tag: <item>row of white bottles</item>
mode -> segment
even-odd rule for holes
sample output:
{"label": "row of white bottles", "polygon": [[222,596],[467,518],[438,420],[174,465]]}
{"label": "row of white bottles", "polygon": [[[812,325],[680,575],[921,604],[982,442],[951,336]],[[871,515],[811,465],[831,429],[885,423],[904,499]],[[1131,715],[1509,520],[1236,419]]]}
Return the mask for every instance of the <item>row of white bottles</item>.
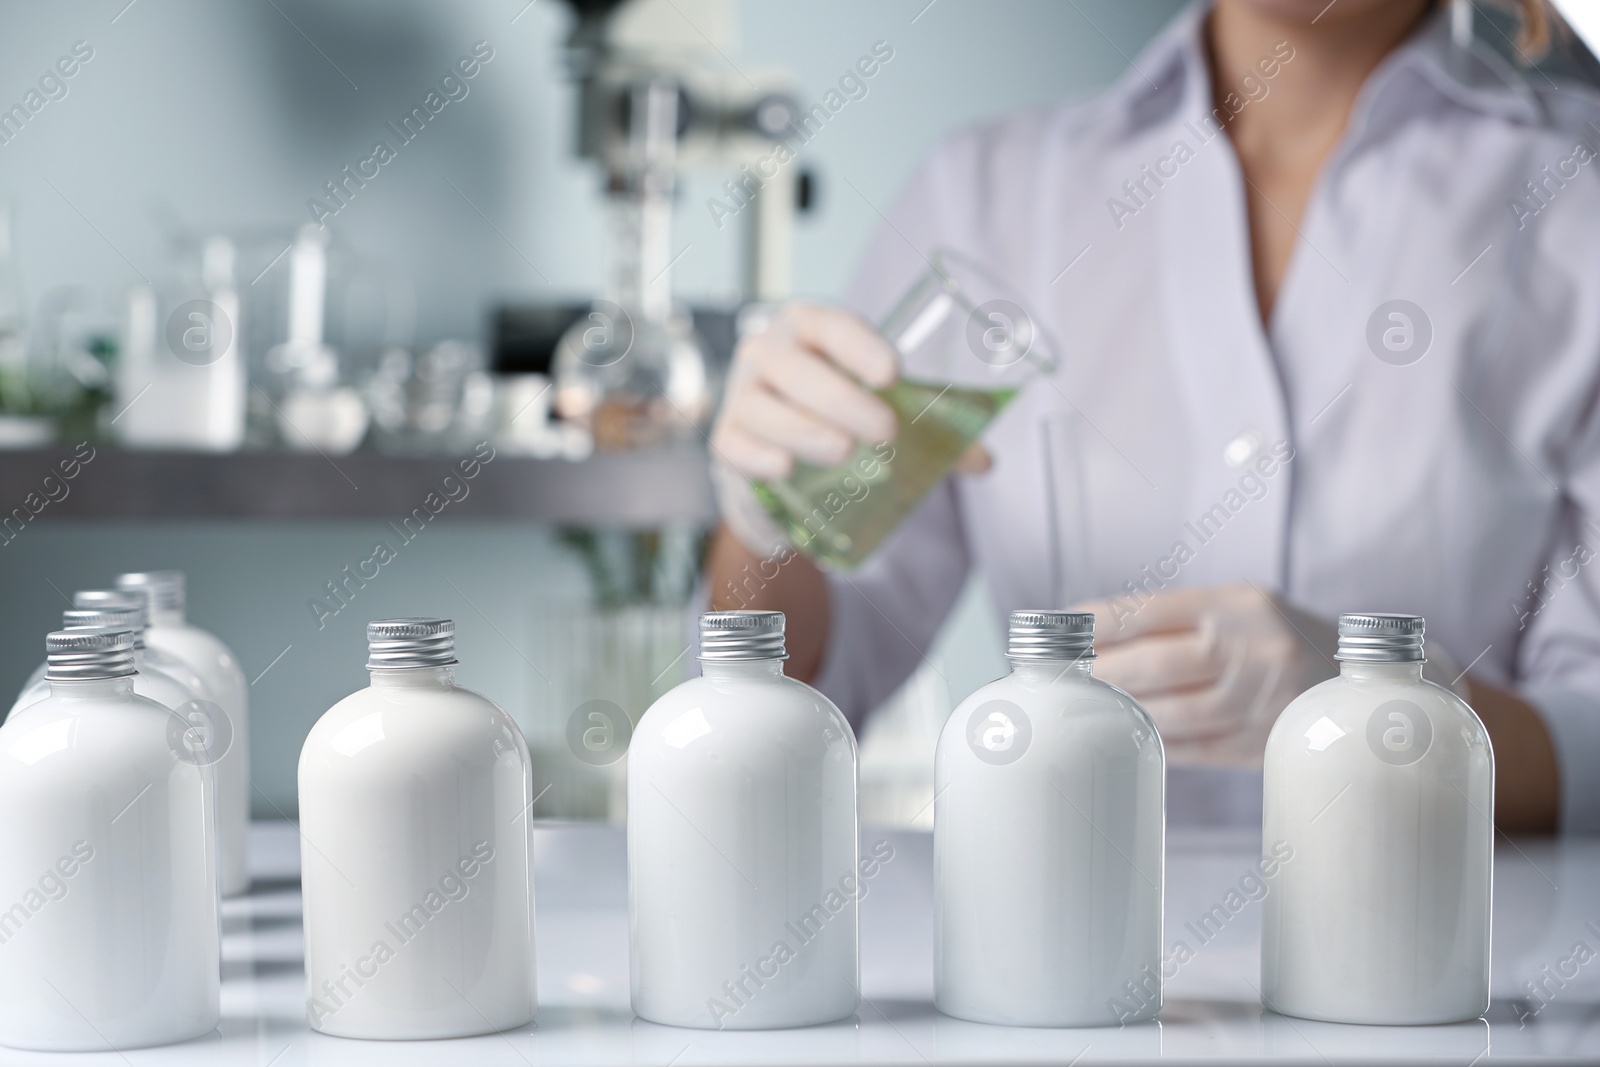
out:
{"label": "row of white bottles", "polygon": [[174,747],[172,709],[137,693],[133,632],[81,629],[51,633],[46,644],[48,697],[15,711],[0,728],[0,896],[5,911],[0,926],[0,1042],[13,1047],[65,1051],[117,1051],[192,1039],[216,1028],[220,1009],[220,941],[215,829],[209,764],[180,757]]}
{"label": "row of white bottles", "polygon": [[[628,770],[629,884],[633,1010],[648,1021],[702,1028],[773,1028],[816,1024],[847,1017],[858,1007],[858,865],[855,741],[839,710],[817,691],[782,675],[784,618],[777,612],[720,612],[701,616],[701,675],[666,694],[648,710],[633,733]],[[1132,697],[1093,676],[1093,614],[1029,610],[1011,614],[1008,648],[1012,674],[977,690],[953,712],[938,740],[935,776],[935,1003],[946,1014],[981,1022],[1035,1027],[1125,1025],[1155,1018],[1161,1007],[1165,754],[1153,720]],[[1487,1009],[1492,851],[1493,759],[1486,732],[1465,701],[1421,678],[1423,620],[1415,616],[1347,615],[1340,618],[1341,675],[1300,696],[1279,718],[1266,751],[1264,856],[1270,856],[1262,965],[1263,1001],[1277,1012],[1336,1022],[1426,1024],[1473,1019]]]}
{"label": "row of white bottles", "polygon": [[[63,614],[63,629],[97,628],[132,631],[135,641],[136,691],[168,707],[181,721],[174,730],[190,748],[190,760],[214,764],[218,821],[219,884],[225,897],[247,890],[246,845],[250,808],[248,689],[239,661],[221,640],[185,620],[185,575],[177,571],[127,573],[116,578],[116,590],[81,590],[73,594],[73,609]],[[13,712],[48,695],[43,664],[29,678],[14,706]]]}
{"label": "row of white bottles", "polygon": [[[858,903],[872,864],[858,854],[856,745],[840,711],[819,692],[784,675],[784,616],[778,612],[707,613],[700,618],[701,673],[652,704],[633,733],[628,765],[628,838],[633,1010],[648,1021],[699,1028],[769,1028],[813,1025],[849,1017],[859,1005]],[[953,713],[938,746],[935,794],[935,983],[937,1007],[949,1014],[984,1022],[1037,1026],[1106,1025],[1108,1003],[1135,988],[1150,990],[1126,1022],[1153,1017],[1159,1005],[1164,770],[1161,745],[1149,717],[1130,697],[1091,676],[1093,615],[1029,611],[1011,617],[1012,675],[979,690]]]}
{"label": "row of white bottles", "polygon": [[[339,702],[316,723],[301,754],[300,795],[309,1025],[330,1035],[395,1039],[458,1037],[525,1026],[536,1015],[531,847],[533,791],[527,748],[514,722],[494,702],[454,685],[454,623],[415,617],[368,624],[370,686]],[[700,618],[702,675],[663,695],[638,722],[628,761],[628,858],[633,1010],[645,1020],[687,1027],[752,1029],[815,1025],[849,1017],[859,1006],[859,901],[876,864],[858,849],[856,740],[840,711],[817,691],[784,675],[784,617],[778,612],[712,612]],[[978,690],[954,711],[938,742],[935,791],[935,1001],[941,1012],[976,1021],[1023,1026],[1110,1026],[1154,1019],[1161,1006],[1164,753],[1150,716],[1130,696],[1093,677],[1093,615],[1036,610],[1012,614],[1008,647],[1012,674]],[[1266,750],[1264,853],[1274,856],[1264,908],[1262,1001],[1284,1013],[1337,1022],[1430,1024],[1474,1018],[1487,1007],[1494,758],[1480,721],[1455,694],[1421,680],[1423,620],[1412,616],[1348,615],[1340,619],[1341,676],[1307,691],[1280,716]],[[56,1048],[132,1047],[201,1034],[216,1022],[215,859],[206,764],[173,757],[170,708],[137,695],[133,620],[111,603],[69,613],[68,622],[130,627],[127,633],[77,629],[50,636],[46,698],[17,709],[0,733],[0,900],[19,899],[31,921],[12,938],[30,951],[0,951],[0,1043]],[[137,924],[148,936],[93,941],[108,924]]]}
{"label": "row of white bottles", "polygon": [[[62,613],[62,630],[101,630],[130,633],[133,643],[134,693],[153,700],[181,716],[209,693],[200,677],[190,666],[159,650],[149,650],[146,640],[146,613],[144,608],[122,594],[104,591],[78,591],[73,598],[74,607]],[[10,710],[8,718],[51,695],[51,684],[47,677],[47,661],[38,667]]]}

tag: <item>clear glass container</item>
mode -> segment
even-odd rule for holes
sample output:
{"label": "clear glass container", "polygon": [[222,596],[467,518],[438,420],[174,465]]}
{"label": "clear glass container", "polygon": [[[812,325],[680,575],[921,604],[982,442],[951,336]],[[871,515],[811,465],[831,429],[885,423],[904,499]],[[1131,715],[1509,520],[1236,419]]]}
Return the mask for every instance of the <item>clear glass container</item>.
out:
{"label": "clear glass container", "polygon": [[1053,344],[1021,300],[984,269],[958,253],[940,249],[926,270],[880,325],[880,332],[894,344],[902,359],[902,378],[877,393],[896,413],[899,431],[893,442],[862,443],[845,464],[825,468],[799,461],[787,479],[755,484],[756,496],[803,551],[837,567],[852,568],[868,557],[954,465],[1012,399],[1038,375],[1055,371]]}

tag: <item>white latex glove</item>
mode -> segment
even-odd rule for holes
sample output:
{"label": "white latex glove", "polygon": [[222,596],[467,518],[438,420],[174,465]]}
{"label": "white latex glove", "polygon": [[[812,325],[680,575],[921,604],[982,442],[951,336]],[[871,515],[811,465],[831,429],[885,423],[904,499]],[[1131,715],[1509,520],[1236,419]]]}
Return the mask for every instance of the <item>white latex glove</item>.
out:
{"label": "white latex glove", "polygon": [[[1337,623],[1305,612],[1244,582],[1224,586],[1160,591],[1140,605],[1128,598],[1094,602],[1076,608],[1096,613],[1096,675],[1130,693],[1149,710],[1162,737],[1170,764],[1261,767],[1267,737],[1280,712],[1303,691],[1337,674]],[[1436,645],[1428,647],[1423,677],[1465,696],[1464,674],[1445,651]]]}
{"label": "white latex glove", "polygon": [[891,441],[899,430],[893,410],[870,390],[890,385],[899,375],[899,359],[894,347],[858,317],[839,308],[798,303],[785,306],[765,330],[743,340],[735,353],[722,406],[711,434],[713,481],[724,522],[746,548],[765,557],[789,544],[786,535],[755,499],[750,482],[786,478],[797,460],[828,467],[846,462],[859,442]]}
{"label": "white latex glove", "polygon": [[1148,709],[1161,735],[1169,763],[1260,767],[1270,728],[1284,707],[1307,688],[1336,675],[1337,630],[1335,623],[1310,615],[1261,592],[1248,583],[1224,586],[1160,591],[1140,604],[1126,597],[1079,606],[1096,614],[1094,674],[1130,693]]}

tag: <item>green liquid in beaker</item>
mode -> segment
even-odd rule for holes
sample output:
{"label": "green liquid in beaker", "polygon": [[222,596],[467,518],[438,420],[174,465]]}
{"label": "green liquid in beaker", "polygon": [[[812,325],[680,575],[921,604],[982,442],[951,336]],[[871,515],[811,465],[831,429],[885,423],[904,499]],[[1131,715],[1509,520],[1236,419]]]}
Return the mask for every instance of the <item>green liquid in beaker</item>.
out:
{"label": "green liquid in beaker", "polygon": [[1001,409],[1016,395],[1016,388],[980,390],[903,379],[877,393],[897,412],[899,436],[888,444],[860,445],[850,461],[838,467],[821,468],[800,462],[785,481],[754,485],[762,505],[779,521],[795,544],[808,554],[839,567],[852,568],[864,560],[943,477]]}

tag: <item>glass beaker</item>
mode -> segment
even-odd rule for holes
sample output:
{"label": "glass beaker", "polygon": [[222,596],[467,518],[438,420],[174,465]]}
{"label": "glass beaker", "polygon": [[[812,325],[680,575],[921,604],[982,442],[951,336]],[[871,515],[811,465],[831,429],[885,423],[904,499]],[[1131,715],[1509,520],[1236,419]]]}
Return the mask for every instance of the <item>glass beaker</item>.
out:
{"label": "glass beaker", "polygon": [[949,473],[961,455],[1032,378],[1055,371],[1055,349],[1033,315],[1007,286],[966,256],[945,248],[935,251],[928,268],[882,321],[878,329],[900,352],[903,377],[875,393],[896,412],[900,431],[893,442],[861,443],[846,464],[825,468],[798,461],[787,479],[754,484],[757,497],[802,551],[833,566],[852,569],[870,555],[927,493]]}

